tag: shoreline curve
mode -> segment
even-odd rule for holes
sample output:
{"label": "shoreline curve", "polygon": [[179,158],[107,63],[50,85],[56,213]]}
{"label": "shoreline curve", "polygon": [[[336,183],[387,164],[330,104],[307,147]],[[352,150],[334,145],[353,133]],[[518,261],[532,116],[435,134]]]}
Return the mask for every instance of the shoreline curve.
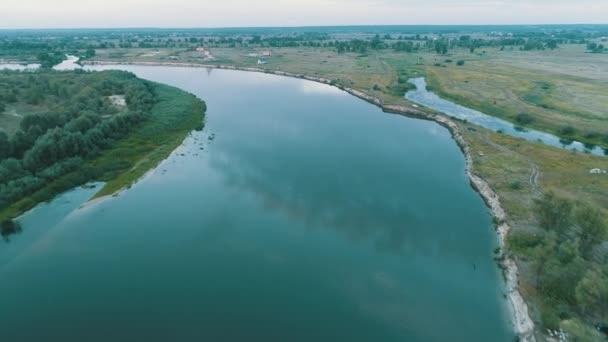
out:
{"label": "shoreline curve", "polygon": [[[251,67],[239,67],[230,65],[164,62],[123,62],[101,61],[81,61],[86,65],[128,65],[206,68],[264,73],[287,77],[302,79],[333,86],[378,107],[387,113],[396,114],[435,122],[448,129],[465,157],[466,165],[466,172],[472,187],[482,198],[498,222],[497,233],[503,252],[507,237],[511,228],[506,222],[506,212],[501,206],[499,196],[484,179],[473,172],[473,161],[468,144],[462,135],[456,123],[446,116],[430,113],[411,106],[399,105],[386,105],[379,99],[360,90],[340,85],[329,79],[282,71]],[[535,335],[535,325],[528,312],[528,307],[519,290],[518,275],[518,266],[513,258],[503,254],[499,264],[503,271],[505,278],[507,293],[511,306],[513,318],[513,325],[516,334],[521,342],[536,342]]]}

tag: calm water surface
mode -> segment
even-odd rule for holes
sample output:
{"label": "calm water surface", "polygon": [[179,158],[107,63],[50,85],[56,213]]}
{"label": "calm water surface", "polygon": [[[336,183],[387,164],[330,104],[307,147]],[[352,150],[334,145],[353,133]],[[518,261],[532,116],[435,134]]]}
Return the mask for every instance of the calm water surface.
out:
{"label": "calm water surface", "polygon": [[22,217],[24,232],[0,246],[0,316],[2,341],[493,341],[514,340],[500,273],[491,257],[497,242],[489,213],[480,198],[469,186],[463,157],[447,130],[433,123],[382,113],[378,108],[326,85],[258,73],[184,68],[120,66],[145,78],[174,85],[206,99],[208,110],[205,131],[193,133],[173,155],[133,187],[117,196],[76,209],[96,190],[82,189],[70,192]]}
{"label": "calm water surface", "polygon": [[531,129],[518,127],[512,123],[457,104],[447,100],[443,99],[434,93],[427,90],[427,85],[425,79],[421,77],[410,79],[408,82],[416,85],[416,90],[408,91],[405,96],[410,101],[414,102],[456,118],[468,121],[475,124],[492,130],[499,131],[512,136],[535,142],[541,142],[551,146],[587,152],[598,155],[608,155],[608,150],[597,146],[587,146],[580,142],[561,139],[557,136],[544,132]]}

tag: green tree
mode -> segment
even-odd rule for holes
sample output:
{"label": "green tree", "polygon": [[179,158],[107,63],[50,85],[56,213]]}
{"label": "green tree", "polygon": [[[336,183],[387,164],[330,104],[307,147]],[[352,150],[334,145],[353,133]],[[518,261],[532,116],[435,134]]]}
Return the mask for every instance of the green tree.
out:
{"label": "green tree", "polygon": [[565,232],[572,224],[572,218],[573,204],[571,201],[557,197],[554,193],[549,192],[544,195],[542,199],[536,201],[537,216],[541,227],[547,230],[554,231],[561,233]]}
{"label": "green tree", "polygon": [[595,270],[589,270],[575,288],[575,297],[579,305],[587,312],[598,308],[606,313],[608,306],[608,277],[604,274]]}
{"label": "green tree", "polygon": [[558,47],[557,40],[553,39],[552,39],[547,42],[547,48],[551,49],[552,50],[556,49]]}
{"label": "green tree", "polygon": [[549,232],[543,240],[542,244],[536,247],[532,253],[533,259],[533,263],[535,271],[536,277],[536,282],[540,284],[540,279],[542,274],[544,273],[547,262],[552,258],[557,244],[556,238],[554,232]]}
{"label": "green tree", "polygon": [[8,136],[4,131],[0,129],[0,160],[1,160],[8,157],[11,153],[11,147],[10,142]]}
{"label": "green tree", "polygon": [[[578,283],[583,277],[585,270],[585,263],[578,253],[576,248],[572,249],[571,246],[566,246],[560,245],[558,252],[551,255],[548,259],[540,278],[539,287],[543,292],[545,296],[561,301],[565,302],[571,305],[576,303],[575,294],[575,289]],[[575,251],[574,258],[569,252]],[[562,249],[566,250],[565,254]]]}
{"label": "green tree", "polygon": [[579,204],[575,211],[575,220],[576,224],[580,230],[580,237],[581,245],[580,243],[581,253],[588,256],[592,251],[594,246],[603,241],[608,235],[608,224],[601,210],[586,204]]}

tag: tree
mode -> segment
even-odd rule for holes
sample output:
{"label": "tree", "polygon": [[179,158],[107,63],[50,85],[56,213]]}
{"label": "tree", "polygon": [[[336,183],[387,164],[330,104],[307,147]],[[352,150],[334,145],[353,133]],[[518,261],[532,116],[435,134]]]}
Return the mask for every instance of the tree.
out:
{"label": "tree", "polygon": [[378,50],[382,48],[383,43],[378,34],[377,33],[371,41],[370,46],[370,47],[375,50]]}
{"label": "tree", "polygon": [[578,283],[583,277],[585,270],[585,262],[580,256],[576,247],[564,246],[563,242],[558,249],[557,253],[554,252],[548,259],[540,278],[539,287],[546,296],[571,304],[575,304],[575,289]]}
{"label": "tree", "polygon": [[0,160],[6,158],[11,154],[12,150],[8,136],[3,130],[0,130]]}
{"label": "tree", "polygon": [[586,311],[592,310],[598,308],[605,311],[608,306],[608,277],[604,274],[595,270],[589,270],[575,288],[575,296],[578,304]]}
{"label": "tree", "polygon": [[554,193],[549,192],[544,195],[542,199],[536,201],[537,215],[540,226],[544,229],[561,233],[565,232],[567,228],[569,228],[572,222],[572,216],[573,204],[571,201],[557,197]]}
{"label": "tree", "polygon": [[532,115],[525,113],[521,113],[516,116],[516,120],[519,124],[526,125],[531,123],[534,121],[534,117]]}
{"label": "tree", "polygon": [[603,241],[608,235],[608,224],[604,218],[603,213],[598,209],[587,204],[579,204],[575,211],[575,220],[576,224],[580,230],[579,234],[581,243],[580,247],[583,254],[588,256],[592,251],[594,246]]}
{"label": "tree", "polygon": [[557,244],[555,234],[554,232],[550,232],[545,238],[542,245],[536,247],[533,253],[534,266],[536,275],[536,279],[537,283],[540,283],[540,279],[545,270],[545,266],[550,259],[554,253]]}
{"label": "tree", "polygon": [[447,54],[448,50],[448,43],[443,39],[439,39],[434,42],[434,46],[436,53],[441,54]]}

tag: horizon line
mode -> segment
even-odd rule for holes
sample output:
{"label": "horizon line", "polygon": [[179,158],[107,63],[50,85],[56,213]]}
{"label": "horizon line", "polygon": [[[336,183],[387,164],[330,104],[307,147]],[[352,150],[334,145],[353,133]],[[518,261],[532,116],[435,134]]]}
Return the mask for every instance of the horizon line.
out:
{"label": "horizon line", "polygon": [[290,29],[313,28],[337,28],[360,27],[367,27],[371,28],[376,27],[451,27],[455,26],[476,27],[496,26],[501,27],[528,26],[582,26],[586,25],[593,26],[608,26],[608,22],[604,23],[544,23],[498,24],[406,24],[354,24],[332,25],[308,25],[286,26],[210,26],[206,27],[202,26],[190,26],[178,27],[168,26],[164,27],[160,26],[145,26],[123,27],[44,27],[0,28],[0,31],[22,31],[49,30],[137,30],[174,30],[185,29],[190,30],[203,29],[207,30],[220,29]]}

